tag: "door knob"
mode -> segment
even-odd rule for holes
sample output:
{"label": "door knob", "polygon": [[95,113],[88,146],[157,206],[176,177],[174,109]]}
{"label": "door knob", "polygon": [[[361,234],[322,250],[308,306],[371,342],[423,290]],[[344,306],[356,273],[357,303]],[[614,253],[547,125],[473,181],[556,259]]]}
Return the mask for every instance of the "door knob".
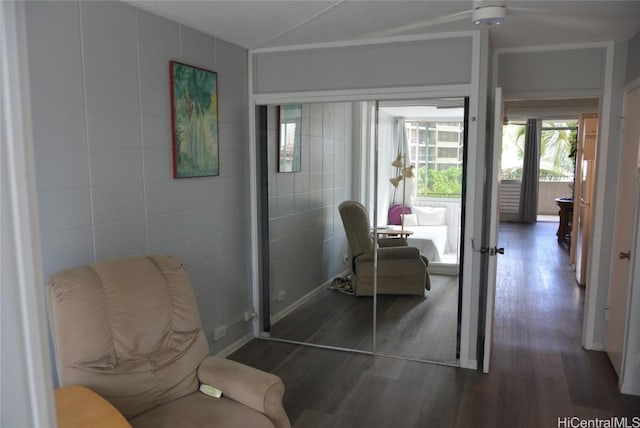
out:
{"label": "door knob", "polygon": [[631,252],[630,250],[626,252],[619,252],[619,259],[623,260],[625,259],[630,260]]}

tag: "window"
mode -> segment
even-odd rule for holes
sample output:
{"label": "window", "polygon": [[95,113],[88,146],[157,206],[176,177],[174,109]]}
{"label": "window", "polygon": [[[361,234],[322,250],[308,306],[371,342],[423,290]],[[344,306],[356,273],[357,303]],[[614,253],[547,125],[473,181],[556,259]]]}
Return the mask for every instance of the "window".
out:
{"label": "window", "polygon": [[[577,139],[577,120],[542,120],[541,126],[539,176],[539,181],[573,181],[574,169],[575,146]],[[520,181],[522,177],[526,124],[511,122],[503,127],[503,137],[501,163],[501,180],[508,180]]]}
{"label": "window", "polygon": [[405,125],[409,139],[409,154],[408,159],[415,168],[417,180],[416,191],[416,197],[446,197],[457,198],[461,197],[462,181],[463,133],[463,122],[406,121]]}
{"label": "window", "polygon": [[455,158],[457,162],[458,154],[459,150],[455,148],[438,148],[437,151],[438,158]]}
{"label": "window", "polygon": [[301,172],[301,135],[302,105],[283,105],[279,107],[279,120],[280,124],[279,135],[278,158],[278,172]]}
{"label": "window", "polygon": [[503,181],[521,181],[523,164],[526,125],[522,123],[517,123],[511,122],[503,127],[503,136],[501,158],[501,170],[500,179]]}
{"label": "window", "polygon": [[554,120],[543,120],[542,125],[540,147],[540,168],[539,181],[573,181],[574,171],[574,157],[575,159],[574,147],[577,141],[577,120],[568,121]]}

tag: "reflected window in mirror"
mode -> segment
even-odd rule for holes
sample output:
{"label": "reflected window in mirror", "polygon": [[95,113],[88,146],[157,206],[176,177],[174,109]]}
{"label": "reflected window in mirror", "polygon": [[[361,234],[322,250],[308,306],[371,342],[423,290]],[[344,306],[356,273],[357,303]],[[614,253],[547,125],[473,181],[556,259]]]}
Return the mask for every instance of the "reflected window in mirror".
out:
{"label": "reflected window in mirror", "polygon": [[301,139],[302,117],[302,106],[298,104],[282,105],[278,109],[279,123],[278,165],[278,172],[301,172]]}

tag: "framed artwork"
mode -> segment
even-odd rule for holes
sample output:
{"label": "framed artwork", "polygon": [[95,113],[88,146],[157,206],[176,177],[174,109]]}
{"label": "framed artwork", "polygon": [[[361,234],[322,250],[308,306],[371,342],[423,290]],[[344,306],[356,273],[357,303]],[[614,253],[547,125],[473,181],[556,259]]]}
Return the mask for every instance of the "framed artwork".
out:
{"label": "framed artwork", "polygon": [[218,108],[217,101],[217,73],[201,68],[188,65],[175,61],[170,61],[171,103],[173,165],[174,178],[182,178],[212,176],[219,176]]}
{"label": "framed artwork", "polygon": [[301,172],[301,139],[302,117],[302,105],[296,104],[294,105],[282,105],[278,107],[278,172]]}

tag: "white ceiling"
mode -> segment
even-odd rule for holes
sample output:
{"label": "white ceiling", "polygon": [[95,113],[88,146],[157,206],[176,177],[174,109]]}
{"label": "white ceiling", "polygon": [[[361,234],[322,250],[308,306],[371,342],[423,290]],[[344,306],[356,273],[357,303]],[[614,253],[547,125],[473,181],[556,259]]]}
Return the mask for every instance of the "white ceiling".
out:
{"label": "white ceiling", "polygon": [[[305,0],[274,1],[268,0],[221,0],[199,1],[169,0],[130,0],[131,4],[249,49],[329,42],[340,42],[398,36],[472,30],[474,27],[469,16],[474,4],[472,0],[419,1],[391,0],[335,0],[327,1]],[[490,28],[492,43],[496,48],[619,40],[626,40],[640,30],[640,0],[614,1],[575,0],[565,1],[537,0],[506,0],[507,14],[504,24]],[[490,3],[501,2],[505,0],[483,0]]]}

